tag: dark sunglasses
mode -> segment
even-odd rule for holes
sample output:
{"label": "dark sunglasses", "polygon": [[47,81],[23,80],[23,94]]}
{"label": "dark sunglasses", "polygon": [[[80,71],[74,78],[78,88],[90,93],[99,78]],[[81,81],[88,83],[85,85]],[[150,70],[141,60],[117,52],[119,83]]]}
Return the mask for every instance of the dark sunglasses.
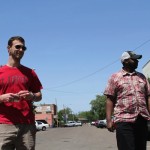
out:
{"label": "dark sunglasses", "polygon": [[27,48],[25,46],[21,45],[15,45],[15,48],[18,49],[22,49],[24,52]]}

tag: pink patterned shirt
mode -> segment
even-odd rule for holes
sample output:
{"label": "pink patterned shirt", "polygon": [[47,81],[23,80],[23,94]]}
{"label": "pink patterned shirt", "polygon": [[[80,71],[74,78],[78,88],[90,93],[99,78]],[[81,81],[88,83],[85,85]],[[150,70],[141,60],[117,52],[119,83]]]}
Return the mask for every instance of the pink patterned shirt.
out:
{"label": "pink patterned shirt", "polygon": [[104,95],[108,95],[113,96],[115,101],[114,114],[114,122],[134,122],[139,114],[145,118],[145,119],[150,120],[150,115],[147,108],[147,98],[150,94],[150,86],[148,82],[148,81],[144,75],[138,72],[130,73],[128,73],[123,70],[120,71],[112,75],[109,80],[105,90],[104,93]]}

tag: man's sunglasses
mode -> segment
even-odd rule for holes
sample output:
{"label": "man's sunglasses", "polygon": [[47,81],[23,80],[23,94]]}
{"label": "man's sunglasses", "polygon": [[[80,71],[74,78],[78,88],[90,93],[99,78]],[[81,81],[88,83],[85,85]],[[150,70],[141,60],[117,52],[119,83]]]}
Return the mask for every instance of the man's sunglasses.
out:
{"label": "man's sunglasses", "polygon": [[21,45],[15,45],[15,48],[18,49],[22,49],[24,52],[27,48],[25,46]]}

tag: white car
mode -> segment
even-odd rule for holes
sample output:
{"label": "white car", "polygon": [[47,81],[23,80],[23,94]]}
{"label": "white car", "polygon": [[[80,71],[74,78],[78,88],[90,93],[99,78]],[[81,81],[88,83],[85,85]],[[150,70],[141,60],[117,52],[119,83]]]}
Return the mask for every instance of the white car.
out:
{"label": "white car", "polygon": [[89,124],[94,125],[95,125],[96,121],[93,121]]}
{"label": "white car", "polygon": [[81,121],[77,121],[75,124],[75,126],[82,126],[82,122]]}
{"label": "white car", "polygon": [[44,123],[40,121],[35,121],[36,129],[39,130],[45,131],[48,127],[49,129],[49,124],[48,123]]}
{"label": "white car", "polygon": [[73,127],[77,124],[76,123],[75,121],[67,121],[67,124],[66,122],[65,127]]}

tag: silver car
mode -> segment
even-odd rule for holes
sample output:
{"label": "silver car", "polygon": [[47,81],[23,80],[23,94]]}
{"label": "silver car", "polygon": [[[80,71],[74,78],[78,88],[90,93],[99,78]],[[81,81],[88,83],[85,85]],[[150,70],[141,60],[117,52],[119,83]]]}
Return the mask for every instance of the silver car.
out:
{"label": "silver car", "polygon": [[65,127],[73,127],[77,124],[76,123],[75,121],[67,121],[67,124],[66,122]]}
{"label": "silver car", "polygon": [[45,131],[48,127],[49,129],[49,124],[48,123],[44,123],[40,121],[35,121],[36,129],[39,130]]}

